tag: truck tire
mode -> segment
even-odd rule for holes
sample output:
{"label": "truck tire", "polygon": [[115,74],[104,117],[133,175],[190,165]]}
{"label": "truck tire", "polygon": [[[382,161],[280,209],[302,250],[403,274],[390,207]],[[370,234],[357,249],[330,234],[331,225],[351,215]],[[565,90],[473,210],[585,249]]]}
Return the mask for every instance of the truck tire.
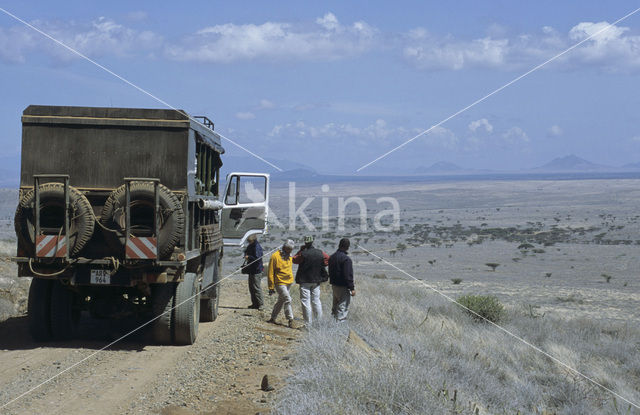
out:
{"label": "truck tire", "polygon": [[[69,253],[71,257],[77,255],[93,235],[95,223],[91,204],[85,196],[73,187],[69,186],[69,197],[71,209],[70,216],[69,239]],[[46,183],[39,186],[40,202],[40,221],[41,227],[58,228],[63,232],[64,228],[64,208],[65,204],[64,193],[64,185],[60,183]],[[20,199],[15,216],[15,230],[21,246],[25,249],[28,256],[33,256],[35,244],[34,238],[35,216],[35,194],[34,190],[30,190]]]}
{"label": "truck tire", "polygon": [[151,287],[152,293],[152,297],[151,301],[152,305],[153,317],[156,318],[152,323],[151,330],[154,341],[160,344],[173,344],[173,311],[176,285],[173,283],[166,283],[164,284],[153,284]]}
{"label": "truck tire", "polygon": [[52,339],[51,324],[51,297],[52,281],[39,278],[33,278],[30,286],[28,300],[28,325],[29,331],[34,341],[39,342],[44,342]]}
{"label": "truck tire", "polygon": [[190,345],[194,343],[197,337],[200,312],[200,297],[198,280],[195,273],[186,273],[184,280],[177,285],[176,290],[174,316],[174,339],[176,344],[183,345]]}
{"label": "truck tire", "polygon": [[55,340],[69,340],[73,338],[76,333],[81,313],[78,302],[78,298],[76,294],[58,281],[52,283],[51,300],[51,327],[52,335]]}
{"label": "truck tire", "polygon": [[[184,232],[185,216],[179,199],[165,185],[159,185],[158,190],[161,213],[157,238],[158,256],[163,259],[169,257]],[[131,182],[130,187],[131,234],[138,236],[150,236],[153,232],[153,213],[155,200],[153,183],[145,182]],[[105,237],[112,250],[122,253],[125,243],[125,216],[126,192],[124,184],[110,194],[103,208],[100,221],[107,228],[116,230],[117,232],[105,231]]]}
{"label": "truck tire", "polygon": [[200,322],[211,322],[216,320],[218,315],[219,297],[219,287],[216,286],[212,291],[215,291],[215,297],[211,298],[204,299],[204,298],[200,300]]}

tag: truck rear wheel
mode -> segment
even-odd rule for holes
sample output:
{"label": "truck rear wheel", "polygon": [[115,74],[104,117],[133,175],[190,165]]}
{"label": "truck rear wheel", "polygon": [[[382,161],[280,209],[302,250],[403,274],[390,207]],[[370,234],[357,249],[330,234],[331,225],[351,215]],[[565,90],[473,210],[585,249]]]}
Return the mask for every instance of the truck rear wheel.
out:
{"label": "truck rear wheel", "polygon": [[160,344],[169,344],[173,343],[173,311],[176,285],[173,283],[167,283],[163,284],[152,284],[152,307],[154,320],[151,328],[154,341]]}
{"label": "truck rear wheel", "polygon": [[50,341],[52,337],[51,326],[51,295],[52,281],[39,278],[33,278],[29,289],[28,306],[28,323],[29,331],[33,339],[38,342]]}
{"label": "truck rear wheel", "polygon": [[184,280],[177,285],[176,290],[174,316],[175,328],[174,326],[175,343],[182,345],[190,345],[194,343],[197,337],[200,311],[200,295],[199,291],[198,280],[195,273],[186,273]]}
{"label": "truck rear wheel", "polygon": [[57,281],[53,283],[51,294],[51,330],[53,338],[57,340],[68,340],[74,337],[78,326],[81,314],[81,310],[79,306],[78,296],[72,291]]}

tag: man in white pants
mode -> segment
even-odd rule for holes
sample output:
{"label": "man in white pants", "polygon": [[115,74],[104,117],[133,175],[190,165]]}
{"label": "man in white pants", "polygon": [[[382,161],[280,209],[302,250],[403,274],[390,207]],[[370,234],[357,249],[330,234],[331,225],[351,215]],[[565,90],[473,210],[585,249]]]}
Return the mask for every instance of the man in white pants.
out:
{"label": "man in white pants", "polygon": [[322,316],[322,307],[320,299],[320,284],[328,280],[328,274],[326,267],[328,264],[329,256],[321,250],[313,247],[313,236],[306,236],[304,239],[305,244],[293,258],[293,263],[298,265],[295,281],[300,285],[300,296],[305,326],[310,328],[314,320],[318,321]]}

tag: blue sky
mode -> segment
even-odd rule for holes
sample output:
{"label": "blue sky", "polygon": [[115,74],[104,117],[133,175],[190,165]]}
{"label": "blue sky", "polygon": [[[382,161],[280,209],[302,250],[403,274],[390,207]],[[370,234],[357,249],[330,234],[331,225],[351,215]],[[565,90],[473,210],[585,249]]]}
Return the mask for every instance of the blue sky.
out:
{"label": "blue sky", "polygon": [[[106,2],[2,2],[0,6],[63,41],[174,106],[212,118],[220,132],[265,157],[295,161],[325,173],[349,173],[486,94],[640,6],[631,2],[570,1],[562,2],[465,1],[453,2],[276,2]],[[640,162],[639,84],[640,64],[640,12],[545,67],[361,172],[367,174],[409,171],[442,160],[468,168],[514,170],[538,166],[556,157],[573,153],[597,163],[612,165]],[[142,107],[161,107],[155,101],[0,12],[0,70],[2,74],[0,161],[6,164],[18,159],[20,143],[20,113],[30,104]],[[239,156],[243,153],[227,142],[228,154]],[[249,170],[269,170],[258,161]]]}

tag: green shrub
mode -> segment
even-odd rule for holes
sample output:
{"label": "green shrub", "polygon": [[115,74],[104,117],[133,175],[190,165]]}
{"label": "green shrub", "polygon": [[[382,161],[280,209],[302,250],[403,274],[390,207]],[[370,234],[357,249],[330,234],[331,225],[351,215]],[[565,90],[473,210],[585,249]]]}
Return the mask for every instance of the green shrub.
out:
{"label": "green shrub", "polygon": [[454,285],[458,285],[459,284],[463,281],[461,278],[455,278],[451,279],[451,280]]}
{"label": "green shrub", "polygon": [[[499,321],[504,315],[504,307],[496,297],[494,296],[465,295],[457,299],[457,302],[469,310],[465,310],[476,319],[481,320],[484,318],[495,323]],[[477,314],[468,311],[471,310]]]}

